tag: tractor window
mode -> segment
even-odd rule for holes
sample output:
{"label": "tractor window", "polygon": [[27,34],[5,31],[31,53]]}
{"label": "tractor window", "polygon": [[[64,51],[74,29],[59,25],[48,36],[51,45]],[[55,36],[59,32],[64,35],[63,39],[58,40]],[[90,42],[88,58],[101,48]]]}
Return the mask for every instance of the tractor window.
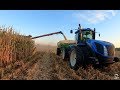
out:
{"label": "tractor window", "polygon": [[82,31],[83,39],[86,39],[84,40],[89,39],[93,39],[93,36],[92,31]]}

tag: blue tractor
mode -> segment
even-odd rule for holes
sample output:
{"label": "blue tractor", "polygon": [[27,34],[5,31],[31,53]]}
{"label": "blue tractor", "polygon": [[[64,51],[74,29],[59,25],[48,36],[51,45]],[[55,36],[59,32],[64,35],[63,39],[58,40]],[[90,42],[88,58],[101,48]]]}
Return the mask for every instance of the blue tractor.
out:
{"label": "blue tractor", "polygon": [[[62,48],[58,47],[57,50],[57,55],[61,55],[60,53],[62,53],[62,58],[65,60],[68,60],[70,68],[75,69],[73,70],[78,70],[80,66],[85,67],[89,65],[98,66],[107,66],[115,62],[118,62],[119,60],[119,58],[115,57],[115,48],[113,44],[109,42],[99,40],[95,40],[95,33],[96,35],[95,27],[93,30],[89,28],[81,28],[81,27],[80,23],[79,26],[76,32],[75,33],[75,42],[65,45],[63,45],[64,47]],[[69,31],[72,33],[73,33],[73,30]]]}

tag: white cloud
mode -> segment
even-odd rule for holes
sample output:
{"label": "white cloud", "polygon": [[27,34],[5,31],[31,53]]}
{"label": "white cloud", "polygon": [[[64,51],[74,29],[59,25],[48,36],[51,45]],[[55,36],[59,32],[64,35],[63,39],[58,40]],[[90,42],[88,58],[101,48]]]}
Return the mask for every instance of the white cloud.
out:
{"label": "white cloud", "polygon": [[117,13],[117,11],[113,10],[83,10],[85,11],[80,11],[73,14],[73,16],[77,18],[80,22],[82,21],[86,22],[87,21],[89,23],[94,24],[98,23],[107,19],[109,19],[116,15]]}

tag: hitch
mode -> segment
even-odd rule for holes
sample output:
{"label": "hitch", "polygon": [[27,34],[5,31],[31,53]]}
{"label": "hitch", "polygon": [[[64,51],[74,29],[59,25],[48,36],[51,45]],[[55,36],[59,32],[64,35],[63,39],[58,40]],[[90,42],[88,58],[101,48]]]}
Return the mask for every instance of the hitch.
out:
{"label": "hitch", "polygon": [[114,60],[112,61],[119,62],[120,62],[120,57],[114,57]]}

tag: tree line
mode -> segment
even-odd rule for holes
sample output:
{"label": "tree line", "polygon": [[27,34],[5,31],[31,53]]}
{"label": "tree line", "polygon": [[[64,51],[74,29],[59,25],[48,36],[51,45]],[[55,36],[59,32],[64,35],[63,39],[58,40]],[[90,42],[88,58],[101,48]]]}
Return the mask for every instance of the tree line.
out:
{"label": "tree line", "polygon": [[120,51],[120,48],[115,48],[115,50]]}

